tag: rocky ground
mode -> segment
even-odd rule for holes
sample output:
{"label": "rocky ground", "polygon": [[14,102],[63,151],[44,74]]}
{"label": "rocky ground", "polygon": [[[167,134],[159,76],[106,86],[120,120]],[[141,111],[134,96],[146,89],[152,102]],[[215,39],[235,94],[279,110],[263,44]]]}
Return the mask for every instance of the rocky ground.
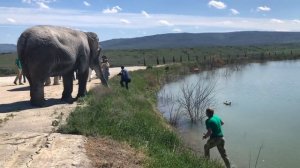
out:
{"label": "rocky ground", "polygon": [[[10,77],[0,77],[0,168],[19,168],[28,167],[32,168],[49,167],[85,167],[140,167],[143,159],[142,153],[134,150],[127,145],[119,143],[107,138],[89,138],[79,135],[73,135],[56,133],[59,124],[63,123],[69,114],[77,105],[76,103],[70,104],[65,104],[59,101],[63,90],[62,85],[51,85],[45,87],[46,106],[42,108],[34,108],[29,103],[30,98],[29,91],[29,86],[27,82],[25,85],[13,85],[14,76]],[[94,78],[88,85],[88,89],[100,84],[100,80]],[[120,68],[110,68],[111,77],[120,72]],[[73,97],[76,97],[78,86],[76,81],[74,81],[74,85]],[[127,67],[129,71],[140,69],[144,69],[146,67]]]}

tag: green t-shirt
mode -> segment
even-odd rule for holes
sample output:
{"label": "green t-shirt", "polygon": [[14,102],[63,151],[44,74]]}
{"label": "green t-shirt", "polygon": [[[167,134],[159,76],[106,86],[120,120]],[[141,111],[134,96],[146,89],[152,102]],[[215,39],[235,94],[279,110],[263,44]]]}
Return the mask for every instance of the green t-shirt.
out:
{"label": "green t-shirt", "polygon": [[22,67],[21,62],[19,58],[16,58],[15,63],[17,65],[18,69],[22,69]]}
{"label": "green t-shirt", "polygon": [[209,127],[212,131],[212,133],[210,137],[212,138],[219,137],[223,137],[223,134],[221,126],[222,124],[221,125],[221,120],[218,116],[214,115],[212,117],[207,119],[205,123],[206,125],[207,130]]}

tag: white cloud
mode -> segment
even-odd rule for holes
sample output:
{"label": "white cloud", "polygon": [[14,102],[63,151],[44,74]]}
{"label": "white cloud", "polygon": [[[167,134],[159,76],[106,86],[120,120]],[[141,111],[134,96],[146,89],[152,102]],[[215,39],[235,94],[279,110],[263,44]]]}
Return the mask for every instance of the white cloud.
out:
{"label": "white cloud", "polygon": [[27,3],[30,4],[34,2],[35,3],[49,3],[56,2],[56,0],[22,0],[23,3]]}
{"label": "white cloud", "polygon": [[11,23],[16,23],[16,20],[12,18],[7,18],[6,20]]}
{"label": "white cloud", "polygon": [[300,20],[296,19],[292,20],[294,23],[300,23]]}
{"label": "white cloud", "polygon": [[111,8],[107,8],[102,11],[102,13],[108,14],[117,13],[121,11],[123,9],[118,6],[115,6]]}
{"label": "white cloud", "polygon": [[141,11],[142,15],[143,15],[147,18],[150,18],[150,15],[145,11]]}
{"label": "white cloud", "polygon": [[86,2],[88,1],[83,1],[83,4],[88,7],[91,6],[90,3]]}
{"label": "white cloud", "polygon": [[38,5],[40,9],[49,9],[50,7],[45,4],[46,3],[40,2],[35,3]]}
{"label": "white cloud", "polygon": [[178,28],[174,28],[173,30],[172,28],[172,31],[178,33],[182,32],[182,30]]}
{"label": "white cloud", "polygon": [[247,30],[268,31],[281,30],[300,31],[300,20],[273,19],[272,22],[270,18],[228,17],[206,17],[191,15],[182,15],[160,14],[151,14],[151,17],[145,21],[145,17],[140,12],[136,13],[120,13],[116,15],[108,15],[95,11],[60,9],[55,9],[51,8],[47,10],[42,10],[34,8],[20,8],[0,7],[0,26],[10,26],[13,21],[11,23],[7,18],[12,18],[16,21],[13,26],[22,26],[27,27],[35,25],[56,25],[68,27],[76,27],[87,30],[100,27],[104,29],[109,28],[127,29],[148,30],[157,30],[163,27],[161,25],[170,26],[170,31],[176,28],[183,28],[184,26],[185,31],[191,32],[195,31],[196,32],[207,31],[211,32],[218,31],[240,31]]}
{"label": "white cloud", "polygon": [[31,0],[22,0],[23,3],[27,3],[30,4],[31,2]]}
{"label": "white cloud", "polygon": [[159,24],[167,26],[172,26],[174,25],[169,22],[170,21],[164,20],[159,20],[159,22],[158,20]]}
{"label": "white cloud", "polygon": [[210,8],[211,7],[214,7],[218,9],[225,9],[227,7],[226,4],[220,1],[215,0],[211,0],[211,2],[210,0],[208,4]]}
{"label": "white cloud", "polygon": [[260,11],[266,12],[271,10],[271,8],[267,6],[259,6],[258,8],[257,6],[257,11],[261,12]]}
{"label": "white cloud", "polygon": [[284,21],[277,19],[271,19],[270,22],[275,23],[279,23],[280,24],[284,23]]}
{"label": "white cloud", "polygon": [[131,22],[129,20],[125,19],[120,19],[121,22],[126,24],[130,24]]}
{"label": "white cloud", "polygon": [[237,10],[232,8],[231,10],[230,8],[230,10],[233,15],[237,15],[240,14],[238,10],[237,12]]}

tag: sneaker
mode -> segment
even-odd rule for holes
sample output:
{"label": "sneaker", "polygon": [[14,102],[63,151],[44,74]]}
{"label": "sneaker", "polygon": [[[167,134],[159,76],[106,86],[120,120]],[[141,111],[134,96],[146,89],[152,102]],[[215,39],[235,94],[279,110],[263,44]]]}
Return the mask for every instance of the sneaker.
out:
{"label": "sneaker", "polygon": [[25,85],[22,83],[18,84],[21,85]]}
{"label": "sneaker", "polygon": [[17,83],[18,82],[14,81],[14,84],[17,85]]}

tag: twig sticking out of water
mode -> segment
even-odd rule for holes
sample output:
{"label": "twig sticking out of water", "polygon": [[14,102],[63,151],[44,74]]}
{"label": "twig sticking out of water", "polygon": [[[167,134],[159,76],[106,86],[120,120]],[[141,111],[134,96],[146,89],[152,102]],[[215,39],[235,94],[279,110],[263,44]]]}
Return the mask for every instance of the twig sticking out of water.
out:
{"label": "twig sticking out of water", "polygon": [[259,156],[260,158],[260,154],[263,146],[263,142],[260,146],[258,154],[256,159],[255,168],[257,167]]}
{"label": "twig sticking out of water", "polygon": [[249,154],[249,168],[251,168],[251,151]]}

